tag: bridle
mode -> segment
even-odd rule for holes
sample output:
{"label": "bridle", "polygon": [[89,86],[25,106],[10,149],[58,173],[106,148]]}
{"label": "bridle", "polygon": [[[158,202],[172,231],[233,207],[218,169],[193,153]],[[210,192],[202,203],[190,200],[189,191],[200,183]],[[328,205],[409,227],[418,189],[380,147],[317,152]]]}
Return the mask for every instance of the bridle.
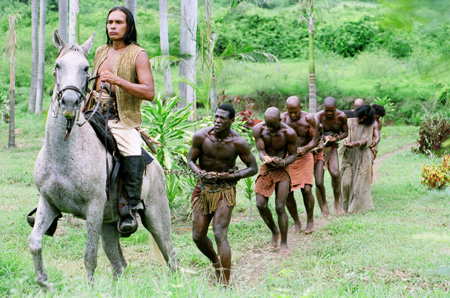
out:
{"label": "bridle", "polygon": [[[52,116],[57,119],[61,103],[62,98],[63,100],[64,92],[70,90],[75,92],[79,95],[75,105],[76,114],[74,118],[67,119],[66,128],[66,134],[63,140],[67,140],[68,137],[76,121],[79,126],[83,125],[86,121],[84,123],[80,123],[79,120],[80,111],[79,107],[81,102],[85,104],[87,103],[86,94],[88,90],[88,86],[89,82],[93,80],[98,78],[100,76],[96,76],[91,78],[89,73],[87,73],[85,81],[83,85],[82,89],[81,89],[74,85],[68,85],[61,89],[57,91],[56,96],[52,99],[53,103],[56,99],[57,104],[57,108],[52,110]],[[53,73],[55,77],[55,81],[56,89],[59,85],[57,75],[57,67],[55,66]]]}

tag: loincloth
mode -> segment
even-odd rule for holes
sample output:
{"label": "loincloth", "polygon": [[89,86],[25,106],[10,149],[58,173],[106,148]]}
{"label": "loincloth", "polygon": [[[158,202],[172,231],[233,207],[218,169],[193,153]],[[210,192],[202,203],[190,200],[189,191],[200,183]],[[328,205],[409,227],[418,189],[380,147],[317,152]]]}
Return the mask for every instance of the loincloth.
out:
{"label": "loincloth", "polygon": [[298,156],[295,162],[289,165],[290,169],[290,173],[292,186],[292,191],[297,189],[304,188],[306,184],[313,185],[314,165],[314,158],[312,152],[308,152],[303,156]]}
{"label": "loincloth", "polygon": [[191,198],[191,205],[193,211],[202,211],[203,215],[211,214],[216,211],[219,206],[220,201],[222,200],[222,205],[226,200],[227,206],[231,207],[236,205],[236,188],[235,184],[204,184],[201,189],[198,181]]}
{"label": "loincloth", "polygon": [[284,181],[290,181],[290,190],[292,187],[289,166],[282,168],[270,168],[263,163],[260,168],[258,176],[255,183],[255,193],[259,194],[267,198],[269,198],[275,189],[277,182]]}
{"label": "loincloth", "polygon": [[318,153],[313,153],[313,159],[315,165],[317,161],[320,160],[324,162],[325,161],[324,158],[323,151],[322,151]]}
{"label": "loincloth", "polygon": [[327,170],[330,155],[332,150],[339,147],[340,146],[336,143],[330,146],[326,147],[323,148],[324,171],[326,168]]}

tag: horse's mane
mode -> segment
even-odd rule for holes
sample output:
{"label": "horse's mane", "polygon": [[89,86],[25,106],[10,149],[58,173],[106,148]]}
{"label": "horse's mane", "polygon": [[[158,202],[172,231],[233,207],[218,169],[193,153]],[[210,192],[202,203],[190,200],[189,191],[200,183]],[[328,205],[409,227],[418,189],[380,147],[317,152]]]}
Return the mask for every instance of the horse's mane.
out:
{"label": "horse's mane", "polygon": [[80,52],[85,56],[86,56],[84,52],[84,51],[81,46],[75,43],[69,43],[62,49],[61,50],[58,54],[58,58],[59,58],[65,55],[67,52],[72,51],[76,51]]}

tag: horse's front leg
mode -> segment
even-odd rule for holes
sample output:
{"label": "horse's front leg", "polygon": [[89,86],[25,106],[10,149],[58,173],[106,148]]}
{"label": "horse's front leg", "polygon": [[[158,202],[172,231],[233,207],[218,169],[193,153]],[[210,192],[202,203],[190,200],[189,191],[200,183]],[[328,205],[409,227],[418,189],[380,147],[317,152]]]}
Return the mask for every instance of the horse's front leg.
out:
{"label": "horse's front leg", "polygon": [[106,196],[103,200],[97,200],[96,202],[92,202],[88,207],[86,213],[87,235],[87,239],[85,255],[85,267],[87,271],[88,279],[89,282],[92,286],[94,279],[94,275],[97,264],[97,257],[99,241],[103,219],[104,202],[106,201]]}
{"label": "horse's front leg", "polygon": [[47,283],[47,277],[44,266],[42,256],[42,241],[44,233],[45,233],[59,213],[54,207],[50,206],[44,198],[41,195],[38,204],[35,223],[32,231],[28,239],[29,247],[31,253],[34,261],[36,277],[35,280],[38,285],[44,288],[47,288],[51,285]]}

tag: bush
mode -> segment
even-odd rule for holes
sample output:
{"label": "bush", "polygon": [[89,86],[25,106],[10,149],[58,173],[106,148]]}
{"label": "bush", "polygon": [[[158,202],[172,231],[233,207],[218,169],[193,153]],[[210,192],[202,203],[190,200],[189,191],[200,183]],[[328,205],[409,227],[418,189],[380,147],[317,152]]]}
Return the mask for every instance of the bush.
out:
{"label": "bush", "polygon": [[436,188],[441,189],[445,187],[446,185],[450,183],[450,155],[445,155],[442,160],[442,164],[436,165],[428,165],[424,164],[423,168],[422,177],[422,182],[421,180],[422,185],[426,185],[430,188]]}
{"label": "bush", "polygon": [[447,114],[441,113],[437,113],[433,115],[426,115],[422,121],[419,131],[419,139],[416,141],[419,143],[419,147],[414,149],[415,152],[431,155],[437,154],[438,155],[442,153],[442,148],[443,142],[447,140],[450,136],[450,119]]}
{"label": "bush", "polygon": [[346,57],[353,57],[358,53],[366,49],[375,39],[378,29],[370,17],[363,17],[359,22],[348,21],[341,24],[330,23],[318,28],[316,36],[318,45],[321,45],[324,50],[332,51]]}

